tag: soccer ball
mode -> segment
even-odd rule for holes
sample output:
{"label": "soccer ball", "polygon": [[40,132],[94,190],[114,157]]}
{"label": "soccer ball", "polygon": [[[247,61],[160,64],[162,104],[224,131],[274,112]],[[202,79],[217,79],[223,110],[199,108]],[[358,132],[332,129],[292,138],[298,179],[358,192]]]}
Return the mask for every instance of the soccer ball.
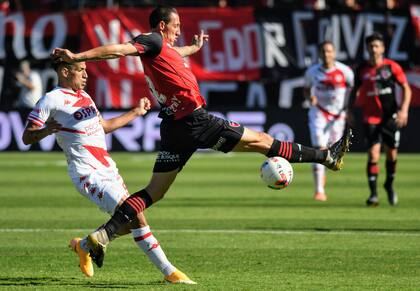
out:
{"label": "soccer ball", "polygon": [[261,166],[260,173],[261,178],[266,185],[270,188],[279,190],[284,188],[288,186],[292,182],[293,176],[293,169],[290,163],[286,159],[279,157],[272,157],[265,160]]}

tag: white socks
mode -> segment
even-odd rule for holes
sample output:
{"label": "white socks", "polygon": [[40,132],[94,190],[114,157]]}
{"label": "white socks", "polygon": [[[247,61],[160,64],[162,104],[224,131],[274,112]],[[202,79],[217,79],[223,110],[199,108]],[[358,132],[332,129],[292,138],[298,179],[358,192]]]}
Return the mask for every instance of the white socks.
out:
{"label": "white socks", "polygon": [[324,165],[314,163],[313,166],[313,173],[315,185],[315,193],[325,193],[325,187],[324,189],[325,183],[325,166],[322,166]]}
{"label": "white socks", "polygon": [[149,225],[144,227],[135,229],[131,229],[134,240],[139,247],[147,256],[152,263],[166,276],[167,276],[174,272],[177,269],[170,263],[165,254],[160,246],[160,244],[151,232]]}

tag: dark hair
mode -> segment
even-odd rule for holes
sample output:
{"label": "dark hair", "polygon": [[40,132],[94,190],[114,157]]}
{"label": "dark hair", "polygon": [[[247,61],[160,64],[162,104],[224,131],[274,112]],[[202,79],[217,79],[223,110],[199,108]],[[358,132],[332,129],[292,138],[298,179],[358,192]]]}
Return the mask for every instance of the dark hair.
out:
{"label": "dark hair", "polygon": [[149,17],[149,24],[151,28],[155,28],[160,22],[160,21],[164,21],[167,25],[170,21],[170,17],[171,13],[173,13],[178,14],[176,9],[172,7],[168,6],[157,6],[151,13]]}
{"label": "dark hair", "polygon": [[377,32],[374,32],[374,33],[370,35],[365,38],[365,44],[367,44],[367,45],[373,42],[374,41],[379,41],[383,43],[384,43],[384,39],[382,34]]}
{"label": "dark hair", "polygon": [[332,48],[335,48],[335,46],[333,42],[329,40],[326,40],[322,42],[318,45],[318,50],[321,51],[324,47],[324,46],[328,44],[334,47]]}
{"label": "dark hair", "polygon": [[61,67],[62,66],[71,66],[71,64],[60,60],[61,61],[57,61],[55,59],[52,63],[52,67],[57,73]]}

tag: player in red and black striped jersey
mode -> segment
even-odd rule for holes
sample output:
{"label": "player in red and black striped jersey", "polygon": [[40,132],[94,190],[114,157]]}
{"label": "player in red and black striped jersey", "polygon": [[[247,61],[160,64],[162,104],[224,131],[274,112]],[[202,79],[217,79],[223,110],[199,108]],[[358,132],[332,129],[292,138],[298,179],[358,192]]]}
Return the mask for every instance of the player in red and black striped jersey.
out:
{"label": "player in red and black striped jersey", "polygon": [[151,180],[145,189],[131,195],[119,209],[119,214],[115,214],[103,227],[93,234],[104,244],[113,239],[117,230],[146,208],[161,199],[168,190],[179,172],[197,149],[208,148],[224,152],[236,151],[259,152],[269,157],[281,156],[292,162],[314,162],[323,164],[333,170],[341,170],[343,156],[349,147],[351,131],[346,134],[336,143],[328,149],[320,150],[293,143],[276,140],[266,133],[253,131],[235,122],[228,121],[210,114],[204,108],[206,103],[200,93],[198,83],[189,66],[182,58],[198,52],[209,37],[202,32],[198,35],[195,35],[191,46],[178,47],[174,45],[180,34],[180,20],[176,9],[169,7],[158,7],[150,13],[149,21],[152,31],[138,36],[128,43],[101,46],[78,54],[74,54],[68,50],[58,48],[53,50],[52,57],[56,59],[60,59],[70,63],[91,60],[98,60],[114,58],[125,56],[140,56],[150,91],[161,105],[161,147],[156,160]]}
{"label": "player in red and black striped jersey", "polygon": [[[374,33],[366,38],[366,44],[369,55],[369,60],[358,68],[355,83],[355,90],[357,90],[356,105],[361,106],[363,113],[363,121],[365,125],[366,137],[368,148],[367,174],[370,191],[370,196],[365,203],[369,206],[377,206],[379,203],[377,192],[377,178],[379,170],[378,163],[380,157],[381,147],[383,143],[386,156],[386,179],[384,186],[387,193],[389,205],[395,205],[399,202],[393,187],[393,183],[396,170],[397,156],[400,138],[400,128],[406,126],[408,119],[408,113],[411,96],[411,91],[405,75],[401,67],[395,62],[384,57],[385,48],[383,38],[379,33]],[[400,105],[397,102],[395,91],[395,85],[401,86],[403,93]]]}

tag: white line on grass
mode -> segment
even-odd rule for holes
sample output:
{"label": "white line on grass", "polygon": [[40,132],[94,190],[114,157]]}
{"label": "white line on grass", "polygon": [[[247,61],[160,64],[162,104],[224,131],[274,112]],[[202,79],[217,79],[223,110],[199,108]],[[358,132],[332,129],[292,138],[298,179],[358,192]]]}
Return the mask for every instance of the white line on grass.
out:
{"label": "white line on grass", "polygon": [[[342,231],[336,230],[332,231],[324,230],[251,230],[229,229],[212,230],[204,229],[160,229],[162,230],[155,229],[154,232],[167,233],[198,233],[221,234],[262,234],[285,235],[314,235],[312,234],[321,235],[359,235],[382,236],[420,236],[420,232],[389,231],[370,231],[366,230],[354,231]],[[17,228],[8,229],[4,228],[0,228],[0,233],[20,233],[43,232],[90,232],[94,229],[49,229]]]}

